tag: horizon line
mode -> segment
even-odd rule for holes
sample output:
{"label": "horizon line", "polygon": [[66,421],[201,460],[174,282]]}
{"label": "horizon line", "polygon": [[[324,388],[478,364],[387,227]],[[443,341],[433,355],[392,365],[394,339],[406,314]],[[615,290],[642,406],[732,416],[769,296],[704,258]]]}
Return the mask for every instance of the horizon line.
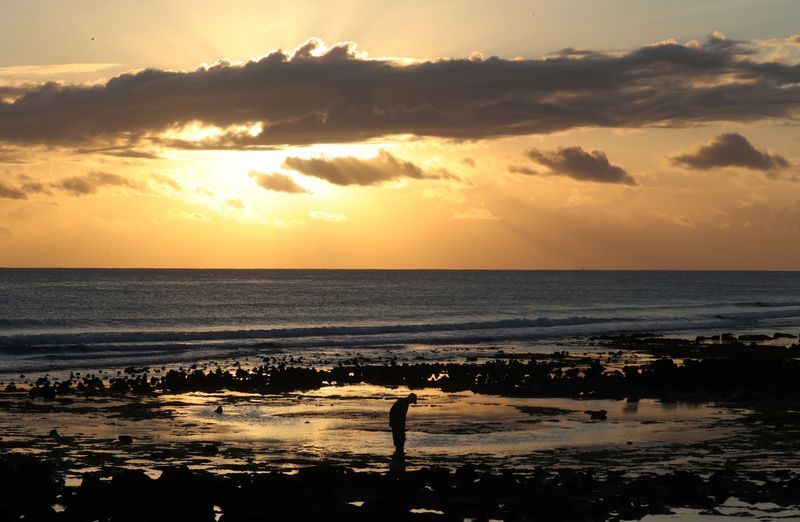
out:
{"label": "horizon line", "polygon": [[117,267],[88,266],[82,267],[59,266],[0,266],[0,270],[139,270],[210,271],[214,270],[245,271],[396,271],[440,271],[444,272],[471,271],[480,271],[487,272],[496,271],[519,272],[663,272],[800,272],[800,268],[669,268],[465,268],[441,268],[419,267],[407,268],[385,267],[350,268],[344,267],[329,268],[323,267],[143,267],[139,266]]}

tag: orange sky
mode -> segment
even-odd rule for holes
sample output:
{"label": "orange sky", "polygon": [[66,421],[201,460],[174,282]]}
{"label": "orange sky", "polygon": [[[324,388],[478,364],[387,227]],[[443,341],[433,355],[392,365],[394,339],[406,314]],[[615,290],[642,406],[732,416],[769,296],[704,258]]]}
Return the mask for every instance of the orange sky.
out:
{"label": "orange sky", "polygon": [[[334,13],[328,3],[263,4],[255,14],[236,1],[224,12],[176,1],[133,7],[82,2],[89,11],[46,2],[51,9],[37,21],[29,3],[11,1],[0,12],[0,106],[0,266],[639,269],[800,269],[800,203],[797,117],[800,104],[800,41],[786,24],[800,15],[795,3],[774,2],[772,10],[756,10],[749,4],[675,2],[669,12],[610,1],[604,14],[587,2],[582,15],[568,2],[499,2],[492,12],[480,2],[456,14],[453,2],[393,4],[342,1]],[[615,20],[628,20],[631,31],[615,31]]]}

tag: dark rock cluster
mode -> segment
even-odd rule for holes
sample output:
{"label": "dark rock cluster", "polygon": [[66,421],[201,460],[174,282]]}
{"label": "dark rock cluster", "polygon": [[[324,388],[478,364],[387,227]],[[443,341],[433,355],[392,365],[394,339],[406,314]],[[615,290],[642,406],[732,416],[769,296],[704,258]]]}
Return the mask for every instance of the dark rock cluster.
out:
{"label": "dark rock cluster", "polygon": [[671,357],[661,357],[650,363],[608,370],[597,359],[584,366],[570,365],[561,360],[515,359],[489,361],[484,363],[429,363],[374,365],[355,364],[324,369],[267,364],[249,369],[238,368],[234,371],[191,369],[173,369],[160,376],[150,376],[145,368],[140,375],[123,375],[111,378],[107,383],[97,377],[51,382],[45,377],[38,379],[30,389],[30,396],[49,399],[74,393],[95,394],[119,393],[148,394],[162,392],[218,391],[223,390],[268,393],[315,389],[325,386],[364,383],[391,386],[405,385],[411,388],[437,388],[447,392],[469,390],[474,392],[518,396],[608,397],[684,397],[688,399],[750,399],[800,391],[800,363],[793,348],[775,347],[775,349],[733,350],[730,355],[685,359],[679,365]]}

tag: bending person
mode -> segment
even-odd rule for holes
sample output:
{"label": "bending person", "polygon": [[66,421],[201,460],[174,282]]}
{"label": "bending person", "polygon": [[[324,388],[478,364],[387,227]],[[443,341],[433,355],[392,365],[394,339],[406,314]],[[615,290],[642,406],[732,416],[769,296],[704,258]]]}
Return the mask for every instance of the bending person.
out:
{"label": "bending person", "polygon": [[391,408],[389,414],[389,423],[392,430],[394,444],[397,456],[404,454],[405,434],[405,427],[407,414],[410,404],[416,404],[417,400],[416,394],[410,393],[407,397],[398,399]]}

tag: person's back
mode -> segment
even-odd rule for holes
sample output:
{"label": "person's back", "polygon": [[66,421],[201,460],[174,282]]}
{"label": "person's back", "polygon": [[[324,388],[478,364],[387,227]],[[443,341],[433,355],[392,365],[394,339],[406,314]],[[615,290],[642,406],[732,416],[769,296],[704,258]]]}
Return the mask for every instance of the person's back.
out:
{"label": "person's back", "polygon": [[405,427],[407,414],[410,404],[416,403],[417,399],[416,394],[412,393],[406,397],[399,399],[392,406],[389,413],[389,424],[392,429],[394,446],[398,455],[404,453],[405,433]]}
{"label": "person's back", "polygon": [[389,417],[389,423],[392,428],[404,429],[408,410],[410,405],[408,398],[402,398],[395,401],[394,405],[391,407]]}

